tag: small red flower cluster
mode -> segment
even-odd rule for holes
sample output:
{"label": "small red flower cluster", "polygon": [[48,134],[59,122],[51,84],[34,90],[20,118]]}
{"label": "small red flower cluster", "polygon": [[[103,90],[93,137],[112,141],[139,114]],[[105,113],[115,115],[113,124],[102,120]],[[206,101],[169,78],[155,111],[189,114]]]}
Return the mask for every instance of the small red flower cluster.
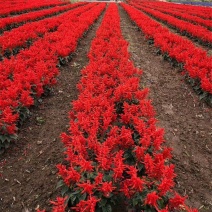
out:
{"label": "small red flower cluster", "polygon": [[17,0],[1,0],[0,3],[0,15],[1,17],[8,16],[12,14],[17,14],[29,11],[31,10],[40,9],[47,7],[57,6],[67,4],[65,2],[57,0],[27,0],[23,1]]}
{"label": "small red flower cluster", "polygon": [[90,61],[86,68],[82,70],[82,77],[78,85],[80,93],[77,100],[73,102],[73,108],[70,114],[70,123],[69,134],[63,133],[61,135],[62,141],[65,145],[66,165],[61,164],[57,165],[59,173],[63,180],[65,188],[65,199],[61,198],[54,203],[53,212],[61,212],[65,211],[64,206],[69,207],[75,211],[94,212],[111,204],[112,200],[117,204],[117,197],[124,197],[129,205],[141,211],[149,210],[161,212],[165,212],[184,209],[191,212],[197,211],[190,209],[184,204],[185,198],[173,191],[175,174],[174,171],[174,165],[167,163],[171,156],[171,150],[163,145],[164,141],[163,135],[164,131],[156,127],[155,113],[151,104],[151,101],[147,99],[148,89],[139,89],[139,79],[141,75],[141,71],[135,68],[127,51],[128,43],[122,38],[118,9],[116,4],[111,3],[92,43],[90,51],[88,55]]}
{"label": "small red flower cluster", "polygon": [[11,57],[11,59],[5,59],[0,64],[0,119],[0,135],[11,135],[16,133],[16,123],[18,119],[19,108],[32,106],[34,102],[33,97],[39,97],[44,91],[44,86],[54,85],[59,72],[56,66],[58,62],[58,57],[65,57],[72,53],[76,50],[77,42],[99,16],[105,8],[106,4],[91,3],[91,4],[80,7],[75,14],[69,15],[65,22],[59,25],[57,31],[50,33],[46,33],[44,37],[38,40],[28,49],[23,50],[15,57]]}
{"label": "small red flower cluster", "polygon": [[137,9],[133,7],[126,4],[121,4],[126,11],[130,17],[138,26],[146,36],[148,38],[154,39],[154,45],[159,48],[160,48],[163,53],[168,53],[171,58],[173,58],[180,63],[184,63],[184,68],[188,73],[190,77],[194,79],[198,79],[201,83],[201,88],[208,93],[212,94],[212,69],[211,56],[208,56],[206,51],[202,49],[195,46],[191,41],[171,32],[169,29],[163,26],[152,19]]}

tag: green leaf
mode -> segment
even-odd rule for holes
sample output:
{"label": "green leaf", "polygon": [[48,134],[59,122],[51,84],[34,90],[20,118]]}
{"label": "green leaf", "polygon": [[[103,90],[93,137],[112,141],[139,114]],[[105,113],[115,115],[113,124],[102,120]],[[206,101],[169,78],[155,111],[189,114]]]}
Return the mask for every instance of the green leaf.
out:
{"label": "green leaf", "polygon": [[162,198],[161,200],[159,200],[157,201],[160,209],[164,208],[165,204],[164,206],[164,202]]}
{"label": "green leaf", "polygon": [[133,198],[132,202],[134,207],[135,206],[138,204],[138,200],[135,198]]}
{"label": "green leaf", "polygon": [[6,135],[0,135],[0,140],[3,144],[7,138]]}
{"label": "green leaf", "polygon": [[109,182],[111,181],[111,176],[107,175],[106,174],[103,178],[104,181]]}
{"label": "green leaf", "polygon": [[207,96],[207,92],[203,92],[200,96],[199,99],[201,100],[206,98]]}
{"label": "green leaf", "polygon": [[79,197],[80,202],[81,200],[85,200],[87,196],[87,194],[85,193]]}
{"label": "green leaf", "polygon": [[112,208],[110,204],[107,204],[106,206],[102,208],[102,211],[105,212],[112,212]]}
{"label": "green leaf", "polygon": [[58,181],[60,182],[57,183],[56,189],[60,188],[60,187],[64,186],[64,181],[62,179]]}
{"label": "green leaf", "polygon": [[103,199],[100,201],[100,205],[103,207],[106,205],[107,201],[107,199]]}
{"label": "green leaf", "polygon": [[66,192],[69,190],[69,186],[68,188],[65,184],[63,187],[62,185],[62,189],[61,192],[62,196],[65,196]]}
{"label": "green leaf", "polygon": [[74,203],[77,197],[76,195],[72,196],[71,197],[71,202],[73,206],[74,204]]}
{"label": "green leaf", "polygon": [[140,163],[139,162],[137,166],[139,171],[140,172],[143,168],[144,170],[144,165]]}

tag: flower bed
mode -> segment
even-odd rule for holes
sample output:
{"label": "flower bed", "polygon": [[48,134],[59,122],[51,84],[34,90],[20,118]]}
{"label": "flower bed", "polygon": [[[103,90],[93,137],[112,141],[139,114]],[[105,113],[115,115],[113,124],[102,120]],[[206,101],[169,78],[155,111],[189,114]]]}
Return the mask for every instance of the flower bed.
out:
{"label": "flower bed", "polygon": [[176,11],[169,8],[169,5],[167,5],[163,7],[159,7],[159,8],[155,5],[150,6],[141,4],[144,6],[146,6],[150,8],[155,9],[159,11],[176,17],[184,20],[188,21],[197,25],[200,25],[206,27],[211,30],[212,28],[212,20],[208,20],[194,15],[191,15],[187,14],[187,11]]}
{"label": "flower bed", "polygon": [[185,72],[185,76],[188,77],[194,89],[211,105],[212,105],[212,71],[211,57],[207,56],[207,52],[197,47],[190,41],[182,37],[171,32],[168,28],[164,27],[160,24],[149,17],[140,11],[126,4],[121,4],[126,11],[130,15],[131,20],[135,22],[145,35],[147,39],[151,39],[151,41],[163,54],[165,58],[170,57],[179,64],[184,67]]}
{"label": "flower bed", "polygon": [[174,11],[178,11],[197,16],[203,18],[207,20],[212,19],[211,8],[204,7],[198,6],[182,5],[169,2],[170,3],[162,2],[150,2],[134,0],[133,1],[129,1],[129,2],[140,3],[138,4],[145,2],[145,5],[150,5],[155,7],[156,8],[168,7]]}
{"label": "flower bed", "polygon": [[95,212],[100,211],[107,212],[112,211],[112,206],[117,205],[121,198],[125,200],[121,203],[127,204],[129,208],[133,208],[137,211],[155,211],[162,212],[187,210],[188,211],[197,211],[188,208],[184,203],[185,198],[174,192],[174,165],[168,162],[171,157],[171,150],[164,145],[165,142],[163,136],[165,130],[156,128],[155,113],[150,101],[147,97],[148,93],[148,89],[139,89],[139,83],[142,71],[135,68],[130,60],[130,54],[127,52],[128,44],[122,37],[118,9],[116,4],[111,3],[92,43],[88,56],[90,60],[88,65],[82,71],[82,77],[78,85],[79,93],[78,99],[73,102],[73,108],[70,112],[70,124],[69,133],[62,133],[61,137],[65,147],[65,165],[60,164],[57,166],[62,180],[59,184],[62,189],[63,197],[58,197],[56,202],[52,202],[54,206],[53,212],[62,212],[69,208],[75,211]]}
{"label": "flower bed", "polygon": [[76,50],[77,44],[78,41],[94,22],[100,15],[107,4],[90,3],[91,9],[83,12],[80,16],[76,17],[76,15],[70,16],[66,22],[61,24],[55,32],[46,34],[43,38],[33,43],[31,47],[22,51],[15,57],[11,57],[11,59],[6,59],[0,63],[0,71],[1,73],[0,78],[0,151],[7,146],[14,137],[17,130],[16,125],[17,121],[23,118],[24,114],[22,112],[26,112],[28,107],[34,104],[34,99],[42,95],[43,94],[45,86],[49,86],[56,83],[56,77],[59,73],[58,68],[55,67],[58,63],[58,57],[67,57]]}
{"label": "flower bed", "polygon": [[[77,16],[84,12],[92,7],[91,5],[86,6],[82,7],[79,7],[85,5],[85,3],[77,3],[69,6],[69,9],[74,9],[58,16],[31,23],[24,24],[23,26],[19,27],[8,32],[4,32],[4,33],[0,38],[0,45],[1,51],[0,56],[5,57],[9,57],[18,53],[19,49],[21,49],[31,45],[32,42],[38,39],[48,32],[56,31],[59,25],[63,23],[67,20],[69,20],[70,15],[73,19],[73,15]],[[78,8],[76,9],[77,6]]]}
{"label": "flower bed", "polygon": [[[9,2],[9,5],[8,2],[3,1],[3,5],[1,10],[0,8],[0,17],[5,17],[11,15],[15,15],[20,14],[31,11],[38,10],[42,9],[56,6],[60,5],[64,5],[68,3],[56,0],[33,0],[35,1],[29,0],[25,1],[22,3],[16,0],[13,2]],[[6,8],[7,4],[9,6]]]}
{"label": "flower bed", "polygon": [[212,32],[204,27],[200,26],[201,25],[196,25],[186,21],[180,20],[179,19],[167,14],[165,14],[157,10],[147,8],[136,4],[132,4],[132,5],[146,13],[156,18],[157,20],[162,21],[169,25],[175,29],[177,29],[180,33],[190,36],[188,37],[197,38],[201,42],[206,45],[212,47]]}
{"label": "flower bed", "polygon": [[80,3],[82,4],[70,4],[63,6],[56,7],[49,9],[33,12],[27,13],[19,16],[2,18],[0,20],[0,31],[9,30],[15,27],[17,27],[27,22],[32,21],[38,20],[51,16],[67,11],[79,5],[83,5],[85,3]]}

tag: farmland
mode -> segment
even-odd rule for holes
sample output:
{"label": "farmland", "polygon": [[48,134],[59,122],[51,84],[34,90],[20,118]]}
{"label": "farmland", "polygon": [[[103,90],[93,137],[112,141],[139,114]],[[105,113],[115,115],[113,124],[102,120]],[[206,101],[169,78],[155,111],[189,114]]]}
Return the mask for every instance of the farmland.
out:
{"label": "farmland", "polygon": [[185,5],[153,1],[144,1],[134,0],[116,3],[100,2],[83,2],[73,3],[55,0],[36,1],[24,0],[0,0],[0,138],[0,210],[9,212],[18,211],[70,211],[148,211],[155,212],[180,211],[212,211],[212,169],[211,165],[212,119],[212,9],[208,7]]}

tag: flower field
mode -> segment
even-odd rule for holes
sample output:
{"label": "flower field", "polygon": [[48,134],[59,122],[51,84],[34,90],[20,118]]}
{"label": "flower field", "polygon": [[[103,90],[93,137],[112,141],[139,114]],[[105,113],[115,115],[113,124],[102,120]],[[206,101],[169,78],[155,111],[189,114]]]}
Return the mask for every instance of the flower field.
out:
{"label": "flower field", "polygon": [[68,1],[50,0],[41,1],[17,0],[0,0],[0,130],[0,211],[48,211],[61,212],[65,211],[96,212],[142,211],[149,212],[194,212],[212,211],[211,159],[212,123],[212,59],[211,8],[143,0],[131,0],[119,3],[97,2],[86,2],[72,3]]}

